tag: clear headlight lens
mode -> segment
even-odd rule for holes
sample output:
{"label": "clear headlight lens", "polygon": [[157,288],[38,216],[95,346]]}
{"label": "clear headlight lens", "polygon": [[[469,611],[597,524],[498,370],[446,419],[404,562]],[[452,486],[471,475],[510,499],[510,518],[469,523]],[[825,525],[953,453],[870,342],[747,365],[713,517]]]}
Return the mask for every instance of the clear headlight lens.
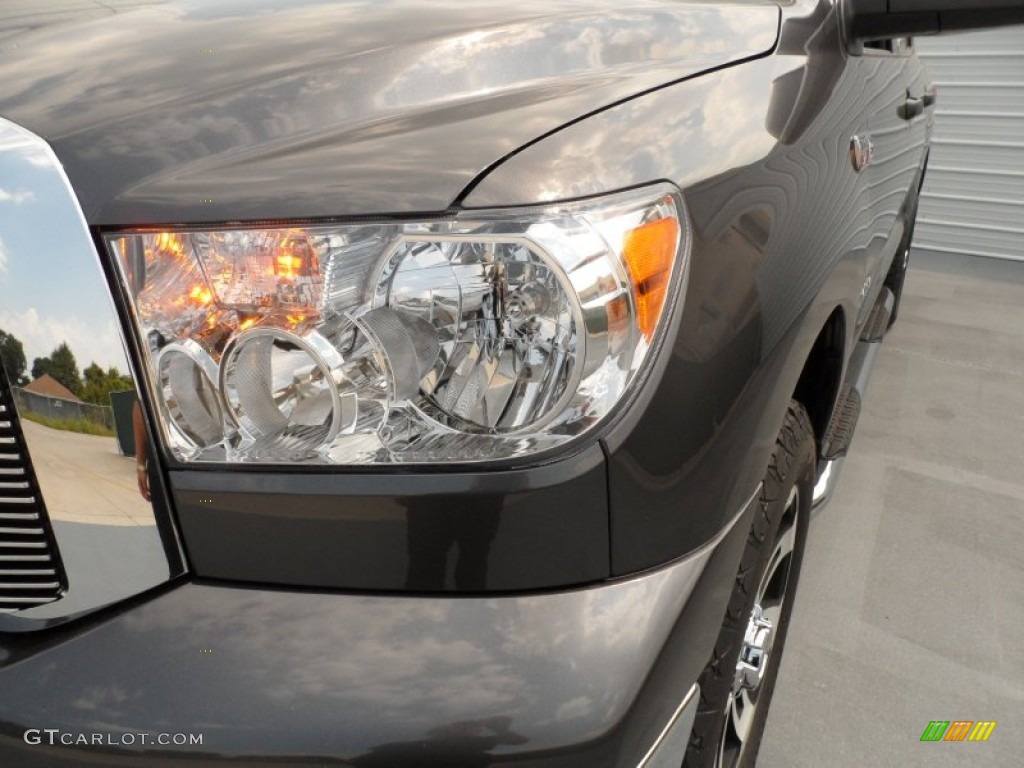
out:
{"label": "clear headlight lens", "polygon": [[509,211],[466,212],[453,219],[279,228],[120,233],[105,237],[129,292],[166,438],[178,458],[185,461],[325,464],[467,462],[522,456],[557,446],[593,428],[613,410],[637,376],[685,274],[690,232],[681,200],[672,186],[663,185],[588,201]]}

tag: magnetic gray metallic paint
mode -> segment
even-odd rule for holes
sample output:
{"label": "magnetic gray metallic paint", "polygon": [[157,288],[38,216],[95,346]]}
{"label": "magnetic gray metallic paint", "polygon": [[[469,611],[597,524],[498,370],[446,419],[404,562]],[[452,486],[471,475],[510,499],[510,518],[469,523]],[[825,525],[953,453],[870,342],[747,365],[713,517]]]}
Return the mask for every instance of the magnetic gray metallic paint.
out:
{"label": "magnetic gray metallic paint", "polygon": [[[667,177],[685,189],[697,229],[691,276],[680,328],[641,403],[605,441],[611,484],[612,573],[626,573],[667,562],[726,531],[719,545],[656,571],[591,588],[549,594],[434,597],[347,595],[192,584],[40,635],[37,642],[0,634],[0,762],[20,765],[135,764],[140,754],[26,747],[22,731],[41,725],[90,732],[111,723],[141,731],[207,730],[218,738],[199,756],[277,763],[391,764],[429,755],[435,764],[636,765],[674,713],[682,688],[699,677],[718,630],[754,508],[727,524],[760,476],[807,351],[828,315],[841,306],[851,342],[872,246],[879,266],[889,257],[884,222],[899,226],[899,200],[848,173],[845,147],[867,119],[864,64],[842,56],[831,4],[800,0],[786,8],[777,55],[625,99],[718,65],[764,53],[774,45],[779,10],[738,5],[654,3],[660,14],[678,10],[668,57],[652,65],[651,29],[637,46],[616,47],[602,23],[578,8],[604,9],[601,19],[629,21],[608,3],[572,3],[567,16],[531,1],[495,20],[496,3],[480,3],[501,54],[491,62],[471,45],[483,19],[451,2],[431,6],[430,14],[404,13],[394,27],[356,14],[357,5],[301,3],[280,14],[230,14],[230,4],[171,3],[85,28],[42,31],[29,50],[0,53],[1,111],[51,137],[85,203],[90,222],[103,225],[443,211],[467,188],[466,205],[532,203],[555,196],[598,193]],[[587,55],[568,58],[570,76],[536,80],[522,61],[493,94],[483,94],[471,76],[536,55],[517,34],[538,22],[546,47],[563,31],[578,34],[589,17],[598,33]],[[388,85],[454,45],[459,62],[385,101]],[[391,478],[337,476],[338,487],[379,498]],[[192,525],[203,522],[195,494],[205,482],[197,471],[177,488]],[[217,64],[183,54],[235,39]],[[344,51],[334,50],[331,23],[345,20],[351,32]],[[890,160],[894,176],[914,169],[910,153]],[[685,50],[695,40],[716,41],[725,53]],[[284,20],[286,34],[276,41],[267,19]],[[400,480],[428,488],[440,475]],[[81,72],[68,72],[68,56],[79,53]],[[413,6],[382,2],[382,13]],[[448,73],[458,86],[438,92]],[[272,483],[306,482],[284,474]]]}
{"label": "magnetic gray metallic paint", "polygon": [[[896,114],[910,87],[924,89],[926,78],[915,56],[847,56],[835,7],[826,0],[803,0],[785,8],[779,46],[774,55],[696,78],[634,99],[576,123],[513,155],[475,186],[463,205],[486,207],[593,194],[642,183],[657,175],[683,188],[693,223],[694,241],[682,320],[664,371],[645,409],[634,411],[608,438],[613,575],[650,567],[698,547],[721,527],[762,473],[801,369],[822,326],[837,307],[845,314],[847,330],[846,360],[882,282],[903,232],[906,199],[924,159],[931,115],[903,125]],[[882,149],[871,172],[857,175],[847,155],[851,136],[879,131]]]}
{"label": "magnetic gray metallic paint", "polygon": [[711,68],[769,52],[777,40],[779,9],[767,0],[744,3],[650,1],[625,6],[616,0],[576,0],[554,4],[543,0],[456,2],[267,0],[239,5],[222,0],[174,0],[79,24],[48,28],[0,47],[0,114],[44,136],[66,168],[91,225],[123,225],[346,216],[443,211],[478,174],[523,144],[604,106]]}
{"label": "magnetic gray metallic paint", "polygon": [[[0,53],[0,77],[12,84],[8,97],[0,96],[0,114],[9,114],[47,135],[64,163],[91,222],[99,225],[378,214],[447,209],[480,172],[523,144],[604,106],[717,66],[767,53],[777,39],[779,10],[773,3],[646,2],[625,10],[607,0],[551,5],[532,1],[514,5],[492,1],[475,4],[394,2],[379,4],[305,2],[238,15],[229,3],[165,3],[75,27],[42,30],[27,45]],[[259,480],[240,474],[230,482],[197,472],[188,493],[175,491],[187,547],[202,575],[293,584],[366,588],[506,590],[576,584],[609,576],[607,486],[603,464],[581,471],[579,458],[531,471],[530,492],[505,493],[502,479],[486,475],[474,500],[487,505],[488,526],[460,500],[444,494],[437,477],[407,477],[406,499],[429,499],[440,523],[474,518],[473,559],[487,566],[471,568],[410,567],[425,554],[393,559],[409,550],[416,514],[394,515],[391,479],[378,476],[372,491],[353,495],[354,475],[335,482],[334,497],[281,506],[282,493],[306,496],[311,483],[304,474],[280,476],[278,496],[236,495]],[[456,548],[431,536],[412,535],[435,553]],[[198,500],[212,495],[222,507],[212,509]],[[80,67],[67,68],[68,57],[77,53]],[[367,523],[369,509],[382,516]]]}
{"label": "magnetic gray metallic paint", "polygon": [[[690,281],[678,332],[632,411],[604,441],[610,459],[611,574],[624,574],[663,563],[701,545],[720,529],[762,471],[784,409],[818,330],[836,307],[843,308],[852,341],[861,287],[881,288],[869,271],[883,269],[892,255],[901,201],[892,195],[914,169],[917,152],[897,153],[873,176],[854,174],[845,157],[850,135],[871,130],[870,118],[899,85],[877,60],[845,57],[832,4],[804,0],[786,8],[776,54],[652,91],[584,118],[520,150],[470,186],[465,206],[509,205],[595,194],[667,177],[685,189],[695,231]],[[77,114],[60,110],[45,96],[14,107],[49,126],[71,169],[88,170],[74,144],[90,136],[89,156],[104,164],[83,180],[86,197],[97,200],[119,193],[89,187],[106,179],[145,190],[178,173],[215,173],[232,184],[258,166],[276,179],[274,216],[405,210],[387,167],[353,166],[376,174],[358,181],[359,201],[327,182],[329,211],[297,194],[286,166],[263,165],[254,155],[234,169],[181,158],[165,141],[159,144],[164,170],[139,178],[111,158],[147,156],[148,121],[173,122],[165,103],[219,115],[205,88],[186,98],[172,74],[155,65],[145,69],[143,82],[155,90],[128,116],[135,81],[120,80],[103,107],[118,118],[119,151]],[[242,500],[225,498],[230,488],[197,481],[192,491],[214,490],[228,507],[208,519],[183,495],[183,517],[209,574],[299,584],[307,576],[320,585],[371,587],[376,577],[362,569],[340,567],[329,581],[325,541],[338,541],[345,523],[323,515],[327,508],[350,520],[361,499],[319,500],[301,550],[314,558],[282,556],[271,565],[245,551],[237,533]],[[665,60],[639,65],[658,36],[643,23],[633,33],[644,44],[617,49],[601,32],[613,30],[577,8],[547,16],[528,4],[511,14],[529,13],[547,42],[593,21],[600,57],[568,58],[569,83],[585,82],[592,98],[592,78],[625,68],[634,74],[627,81],[611,78],[620,95],[667,77]],[[726,23],[737,37],[727,47],[748,52],[763,43],[765,24],[775,30],[776,10],[671,4],[697,38],[718,40]],[[591,549],[602,537],[584,532],[595,517],[576,508],[554,516],[561,541],[586,541],[581,558],[560,560],[543,577],[556,586],[607,575]],[[465,43],[472,18],[442,11],[419,31],[399,23],[395,53],[410,56],[426,30]],[[522,141],[583,113],[571,96],[537,107],[517,106]],[[426,207],[447,208],[474,169],[449,188],[437,168],[452,168],[447,150],[421,162],[421,170],[434,169],[434,180],[406,178],[408,190],[444,192]],[[409,133],[381,129],[389,158],[410,148],[450,146],[410,117]],[[507,552],[500,579],[474,579],[479,586],[543,584],[531,561]],[[168,24],[169,40],[189,30],[228,29],[215,4],[204,16],[189,5]],[[378,561],[394,556],[409,525],[379,525],[368,540],[365,525],[350,541],[379,543]],[[333,153],[364,145],[362,136],[342,132],[330,140],[304,145],[321,169],[331,166]],[[210,218],[239,218],[249,213],[246,195],[261,186],[246,183],[208,208]],[[265,552],[291,512],[260,504],[261,524],[248,532]],[[497,58],[506,64],[528,54],[504,19],[495,19]],[[219,137],[227,156],[249,143],[276,151],[291,140],[258,133]],[[156,222],[192,211],[178,194],[145,203]],[[315,37],[309,52],[297,53],[295,78],[319,70],[315,50],[335,63]],[[230,99],[269,98],[256,80],[233,81]],[[682,34],[667,53],[678,76],[687,75],[688,49]],[[538,523],[533,538],[548,537],[542,514],[517,521],[512,540],[530,541],[528,519]],[[492,164],[508,150],[500,132],[482,131],[474,141],[487,143]],[[147,40],[147,11],[118,17],[113,32],[127,25]],[[41,45],[39,57],[28,57],[40,73],[62,66],[54,48]],[[380,27],[358,21],[349,3],[331,11],[372,37]],[[468,57],[517,93],[529,79],[517,68],[500,76]],[[326,120],[313,104],[292,101],[287,88],[273,102]],[[384,55],[357,34],[346,45],[344,62],[366,48],[368,56]],[[372,78],[344,97],[331,90],[341,105],[378,92]],[[305,4],[274,19],[305,29]],[[886,85],[880,106],[864,101],[873,77]],[[508,117],[492,104],[474,116],[506,125]],[[380,568],[379,588],[396,589],[395,569]],[[305,476],[289,474],[278,482],[301,495]],[[411,481],[429,495],[437,478],[424,476]],[[0,72],[17,73],[25,64],[0,61]],[[109,129],[92,104],[79,109]],[[367,498],[389,493],[386,476]],[[254,131],[253,114],[243,111],[235,115]],[[452,76],[457,83],[471,71],[458,66]],[[375,559],[374,550],[360,547],[361,558]],[[446,569],[445,589],[457,586]],[[457,156],[471,152],[460,139]],[[437,588],[408,581],[410,589]],[[122,210],[118,224],[134,219]],[[523,575],[511,577],[519,559]]]}
{"label": "magnetic gray metallic paint", "polygon": [[[236,588],[207,584],[187,584],[79,633],[67,627],[44,649],[4,668],[9,653],[17,653],[9,637],[0,636],[0,763],[26,768],[100,764],[107,765],[177,765],[187,757],[202,761],[233,759],[259,765],[484,765],[612,767],[638,765],[677,710],[686,681],[696,680],[714,638],[754,508],[753,504],[736,517],[720,539],[689,558],[640,577],[588,589],[506,597],[367,596]],[[113,722],[133,733],[203,732],[202,748],[99,748],[27,746],[22,738],[25,728],[57,728],[70,733],[108,732]],[[61,691],[60,697],[37,695],[40,687]]]}
{"label": "magnetic gray metallic paint", "polygon": [[434,592],[471,592],[529,590],[595,582],[609,577],[609,543],[606,465],[600,446],[593,443],[580,453],[545,467],[504,471],[466,470],[425,475],[416,473],[380,475],[342,473],[206,472],[172,471],[170,475],[178,514],[194,573],[203,577],[316,587]]}

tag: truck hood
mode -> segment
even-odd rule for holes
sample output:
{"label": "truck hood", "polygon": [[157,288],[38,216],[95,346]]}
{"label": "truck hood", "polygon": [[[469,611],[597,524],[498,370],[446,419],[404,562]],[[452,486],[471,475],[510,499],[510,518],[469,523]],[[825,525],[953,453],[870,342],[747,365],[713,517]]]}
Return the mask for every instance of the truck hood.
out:
{"label": "truck hood", "polygon": [[475,178],[518,148],[577,119],[651,89],[770,51],[777,41],[780,11],[774,2],[637,2],[625,7],[621,0],[518,0],[343,0],[339,2],[208,0],[142,3],[137,0],[110,0],[79,14],[51,14],[0,20],[0,114],[47,139],[64,166],[91,225],[133,225],[434,212],[448,209]]}

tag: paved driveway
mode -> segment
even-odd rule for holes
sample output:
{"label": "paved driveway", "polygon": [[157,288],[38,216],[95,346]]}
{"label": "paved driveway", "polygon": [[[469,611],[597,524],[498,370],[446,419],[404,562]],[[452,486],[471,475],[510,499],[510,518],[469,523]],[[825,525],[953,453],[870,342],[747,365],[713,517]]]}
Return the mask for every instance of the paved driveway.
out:
{"label": "paved driveway", "polygon": [[53,429],[25,419],[22,425],[51,520],[113,525],[153,525],[153,515],[149,504],[143,500],[138,490],[134,459],[119,454],[115,438],[89,435]]}

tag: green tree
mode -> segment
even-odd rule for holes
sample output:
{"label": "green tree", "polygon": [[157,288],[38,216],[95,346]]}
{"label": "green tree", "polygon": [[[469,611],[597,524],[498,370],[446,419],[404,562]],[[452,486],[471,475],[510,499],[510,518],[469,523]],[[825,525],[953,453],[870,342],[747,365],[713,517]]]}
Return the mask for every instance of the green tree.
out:
{"label": "green tree", "polygon": [[50,374],[53,367],[52,360],[48,357],[34,358],[31,370],[31,376],[33,380],[37,379],[46,374]]}
{"label": "green tree", "polygon": [[31,373],[33,378],[38,378],[42,375],[48,374],[78,396],[82,388],[82,383],[75,358],[66,342],[62,342],[51,353],[48,357],[34,359]]}
{"label": "green tree", "polygon": [[26,359],[22,342],[12,335],[0,329],[0,356],[9,380],[14,386],[22,386],[28,382],[25,375],[26,367]]}
{"label": "green tree", "polygon": [[133,389],[133,383],[131,378],[122,374],[116,367],[110,367],[105,371],[93,361],[83,372],[83,383],[80,396],[84,401],[100,405],[109,406],[109,393]]}

